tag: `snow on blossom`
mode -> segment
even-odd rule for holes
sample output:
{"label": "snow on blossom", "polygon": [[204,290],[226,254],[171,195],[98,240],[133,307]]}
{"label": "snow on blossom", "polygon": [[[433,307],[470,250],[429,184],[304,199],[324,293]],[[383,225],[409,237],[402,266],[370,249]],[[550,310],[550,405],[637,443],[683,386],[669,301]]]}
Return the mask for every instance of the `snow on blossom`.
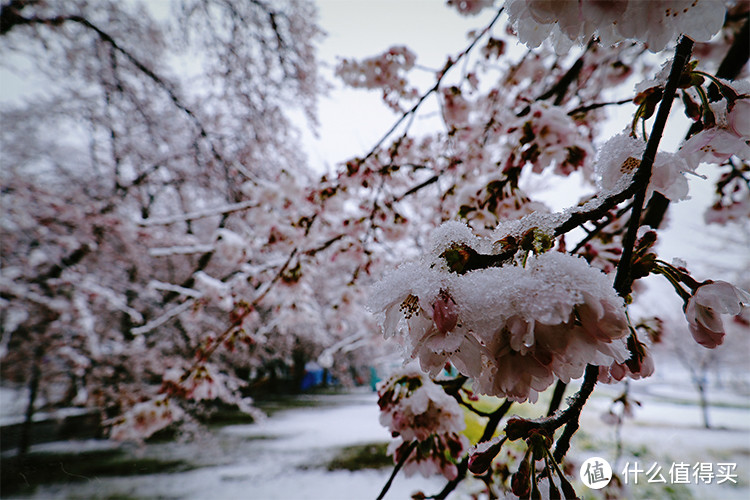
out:
{"label": "snow on blossom", "polygon": [[[642,158],[647,143],[622,132],[609,140],[598,150],[595,169],[597,185],[600,189],[611,191],[620,191],[629,185],[633,178]],[[688,195],[688,182],[684,174],[694,170],[682,155],[665,152],[658,152],[653,164],[647,192],[647,200],[655,190],[674,202],[686,199]]]}
{"label": "snow on blossom", "polygon": [[182,418],[184,411],[165,397],[154,399],[138,403],[128,410],[113,426],[110,433],[111,439],[118,441],[143,441],[158,431],[163,429]]}
{"label": "snow on blossom", "polygon": [[442,388],[418,369],[413,363],[397,371],[388,379],[378,384],[378,404],[380,408],[380,423],[389,429],[393,436],[401,436],[407,443],[415,440],[424,441],[434,434],[459,433],[465,428],[463,413],[457,401],[446,393]]}
{"label": "snow on blossom", "polygon": [[226,263],[235,265],[241,262],[245,257],[245,249],[249,244],[238,234],[230,230],[222,228],[217,230],[214,237],[215,242],[214,246],[217,253]]}
{"label": "snow on blossom", "polygon": [[622,339],[629,333],[622,299],[613,291],[609,278],[597,269],[590,267],[584,259],[556,252],[528,256],[524,265],[517,262],[462,273],[452,272],[446,264],[446,250],[456,248],[469,255],[492,248],[490,241],[474,237],[468,226],[455,222],[445,224],[436,230],[428,253],[420,261],[404,264],[383,279],[372,291],[370,309],[381,314],[385,337],[395,336],[406,348],[407,357],[418,358],[422,369],[436,375],[448,360],[463,374],[475,379],[475,387],[482,393],[508,397],[518,401],[533,400],[556,379],[567,381],[581,376],[586,364],[606,365],[627,360],[628,352]]}
{"label": "snow on blossom", "polygon": [[555,173],[562,175],[568,175],[572,172],[579,169],[587,171],[590,167],[594,152],[590,145],[590,140],[580,132],[573,118],[569,116],[558,106],[553,106],[545,102],[535,102],[530,105],[530,112],[508,129],[508,140],[512,143],[520,144],[519,154],[521,161],[531,163],[534,173],[541,173],[546,167],[552,167]]}
{"label": "snow on blossom", "polygon": [[510,21],[522,42],[531,48],[537,47],[546,39],[551,38],[558,53],[566,51],[572,43],[584,44],[595,35],[606,45],[611,45],[624,39],[634,39],[644,42],[652,52],[659,52],[671,41],[675,41],[681,33],[697,41],[707,41],[723,27],[726,8],[721,0],[637,0],[610,2],[591,0],[569,1],[531,0],[508,0],[505,5]]}
{"label": "snow on blossom", "polygon": [[198,271],[193,275],[195,282],[195,288],[202,293],[204,297],[216,303],[216,305],[225,311],[231,310],[234,303],[229,285],[217,279],[210,276],[206,273],[202,271]]}
{"label": "snow on blossom", "polygon": [[506,396],[517,401],[536,400],[537,394],[557,379],[567,382],[582,375],[586,364],[604,365],[627,360],[627,350],[622,340],[628,333],[623,303],[614,291],[607,276],[597,269],[590,267],[584,259],[556,252],[549,252],[528,258],[525,266],[509,265],[468,273],[452,289],[459,304],[463,326],[474,333],[488,352],[487,365],[476,382],[476,389],[483,393]]}
{"label": "snow on blossom", "polygon": [[714,348],[723,343],[725,333],[721,314],[737,315],[742,311],[742,307],[750,305],[750,293],[723,281],[712,281],[698,287],[688,301],[684,311],[693,338],[701,345],[707,348]]}

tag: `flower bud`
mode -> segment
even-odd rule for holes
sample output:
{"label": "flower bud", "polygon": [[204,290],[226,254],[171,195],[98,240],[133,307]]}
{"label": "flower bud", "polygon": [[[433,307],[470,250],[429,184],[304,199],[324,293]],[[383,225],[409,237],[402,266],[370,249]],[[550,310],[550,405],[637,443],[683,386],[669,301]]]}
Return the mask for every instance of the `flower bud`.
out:
{"label": "flower bud", "polygon": [[504,442],[505,438],[498,437],[486,442],[477,444],[473,452],[470,452],[470,456],[468,465],[468,469],[473,473],[478,475],[484,473],[489,469],[492,462],[499,452]]}
{"label": "flower bud", "polygon": [[526,439],[530,436],[531,431],[539,428],[540,424],[529,420],[516,417],[509,419],[505,428],[505,434],[509,440]]}
{"label": "flower bud", "polygon": [[520,498],[527,497],[529,496],[531,489],[531,468],[529,459],[531,455],[527,454],[523,461],[520,463],[518,471],[511,476],[511,489],[513,493]]}

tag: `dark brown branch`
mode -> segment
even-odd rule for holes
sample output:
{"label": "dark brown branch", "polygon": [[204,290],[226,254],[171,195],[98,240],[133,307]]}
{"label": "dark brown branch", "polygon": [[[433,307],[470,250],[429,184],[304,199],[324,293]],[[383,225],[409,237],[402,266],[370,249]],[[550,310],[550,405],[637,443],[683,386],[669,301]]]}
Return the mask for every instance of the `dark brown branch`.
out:
{"label": "dark brown branch", "polygon": [[576,394],[571,404],[561,415],[565,417],[560,420],[565,422],[565,427],[562,434],[555,444],[554,458],[558,463],[563,459],[569,448],[570,444],[570,440],[577,430],[579,426],[579,420],[582,409],[588,398],[592,393],[598,378],[599,371],[599,367],[594,365],[588,365],[584,377],[583,383],[580,389]]}
{"label": "dark brown branch", "polygon": [[[733,80],[738,76],[750,57],[750,33],[749,28],[750,20],[746,20],[734,39],[733,43],[718,68],[715,76],[722,79]],[[643,219],[643,224],[657,229],[663,220],[670,203],[668,199],[659,193],[654,193],[646,209],[646,213]],[[714,82],[708,87],[708,97],[714,101],[720,97],[718,88]],[[700,130],[700,124],[697,122],[692,124],[686,136],[689,138]]]}
{"label": "dark brown branch", "polygon": [[[498,409],[491,413],[482,435],[478,442],[481,443],[490,440],[496,431],[499,423],[509,410],[513,403],[512,401],[506,400]],[[433,498],[437,500],[444,500],[456,487],[465,477],[468,470],[469,457],[467,455],[458,465],[458,474],[453,480],[449,481],[443,489],[437,494],[429,498]]]}
{"label": "dark brown branch", "polygon": [[572,110],[567,113],[569,116],[573,116],[577,114],[583,114],[589,111],[603,107],[613,105],[619,105],[626,104],[632,102],[632,98],[628,98],[617,101],[606,102],[589,104],[590,105],[581,106]]}
{"label": "dark brown branch", "polygon": [[417,185],[409,189],[401,195],[393,200],[397,202],[402,200],[408,196],[415,193],[424,188],[434,183],[439,179],[439,175],[435,175]]}
{"label": "dark brown branch", "polygon": [[390,488],[395,477],[400,470],[408,459],[412,452],[416,447],[419,442],[415,440],[410,444],[405,453],[401,459],[395,466],[389,478],[384,486],[381,491],[376,500],[382,500],[389,489]]}
{"label": "dark brown branch", "polygon": [[[750,57],[750,20],[746,20],[736,35],[734,40],[726,55],[720,64],[716,72],[716,77],[729,80],[733,80],[738,76]],[[718,87],[714,82],[709,86],[708,95],[711,100],[715,100],[719,99],[721,95]]]}
{"label": "dark brown branch", "polygon": [[548,409],[547,416],[552,416],[559,408],[567,386],[568,385],[561,380],[558,380],[555,386],[552,398]]}
{"label": "dark brown branch", "polygon": [[675,57],[664,89],[663,96],[640,165],[635,174],[633,182],[636,189],[630,221],[623,243],[623,251],[614,282],[614,288],[623,297],[629,295],[632,283],[630,272],[631,260],[644,205],[646,193],[658,147],[669,115],[681,74],[690,57],[694,41],[682,35],[675,52]]}
{"label": "dark brown branch", "polygon": [[578,77],[583,66],[584,56],[593,43],[593,38],[587,45],[583,53],[560,79],[548,90],[539,96],[536,100],[546,100],[555,95],[554,105],[560,105],[564,98],[568,88],[573,81]]}

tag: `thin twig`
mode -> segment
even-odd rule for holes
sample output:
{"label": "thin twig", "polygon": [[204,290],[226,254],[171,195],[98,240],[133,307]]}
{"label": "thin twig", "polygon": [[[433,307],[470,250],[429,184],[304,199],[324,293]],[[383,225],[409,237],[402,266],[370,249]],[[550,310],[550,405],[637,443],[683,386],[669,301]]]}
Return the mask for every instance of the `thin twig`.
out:
{"label": "thin twig", "polygon": [[373,147],[360,161],[363,162],[370,158],[393,132],[403,123],[403,121],[415,113],[429,96],[438,90],[443,79],[449,70],[454,66],[473,49],[476,44],[486,33],[490,31],[499,18],[505,8],[500,8],[495,16],[487,26],[482,31],[464,50],[453,59],[449,59],[444,67],[439,73],[435,84],[423,94],[415,104],[401,116]]}
{"label": "thin twig", "polygon": [[412,452],[416,447],[419,442],[415,440],[410,444],[405,453],[401,459],[395,466],[389,478],[378,496],[376,500],[382,500],[389,489],[395,477],[400,470],[408,459]]}

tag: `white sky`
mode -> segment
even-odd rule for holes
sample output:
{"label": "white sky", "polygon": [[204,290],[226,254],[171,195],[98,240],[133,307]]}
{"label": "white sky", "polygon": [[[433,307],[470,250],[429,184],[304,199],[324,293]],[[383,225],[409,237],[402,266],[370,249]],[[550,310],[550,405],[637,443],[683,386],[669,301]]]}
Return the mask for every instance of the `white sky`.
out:
{"label": "white sky", "polygon": [[[328,97],[321,98],[319,112],[320,127],[318,140],[305,139],[310,142],[311,164],[314,168],[325,168],[350,157],[366,153],[392,125],[399,116],[385,107],[378,90],[345,89],[333,75],[334,66],[342,57],[359,59],[376,55],[395,45],[405,45],[417,54],[417,65],[437,69],[444,65],[447,56],[459,53],[470,43],[466,35],[469,30],[483,27],[494,17],[494,12],[486,11],[477,16],[465,17],[458,14],[454,9],[446,7],[444,0],[317,0],[320,25],[327,35],[320,46],[319,57],[324,66],[323,73],[335,86]],[[424,89],[434,83],[434,76],[428,72],[414,69],[411,73],[412,82]],[[437,109],[434,103],[426,103],[424,116]]]}

